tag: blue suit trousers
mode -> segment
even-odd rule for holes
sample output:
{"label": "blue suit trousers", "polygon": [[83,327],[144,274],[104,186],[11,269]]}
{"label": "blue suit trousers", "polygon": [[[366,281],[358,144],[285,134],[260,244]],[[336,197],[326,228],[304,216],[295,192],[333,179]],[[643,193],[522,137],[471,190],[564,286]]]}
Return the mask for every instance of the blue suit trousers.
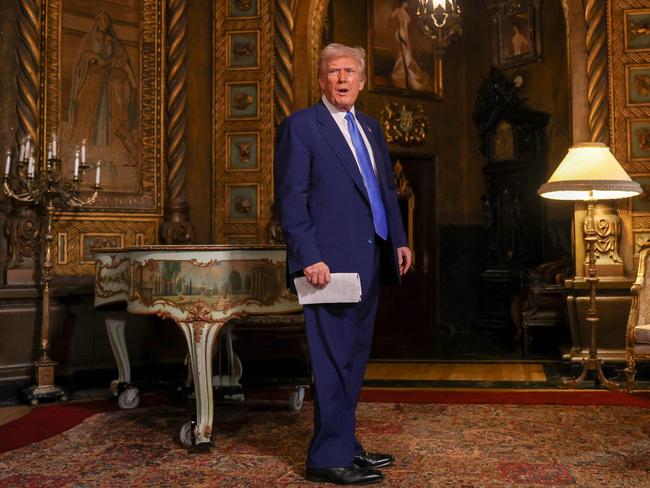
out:
{"label": "blue suit trousers", "polygon": [[314,435],[309,446],[307,466],[314,468],[351,467],[355,455],[360,454],[363,450],[355,435],[356,410],[371,346],[379,295],[379,266],[380,254],[379,243],[371,247],[374,251],[374,271],[366,282],[362,282],[362,301],[357,304],[330,304],[308,305],[304,307],[305,323],[314,379]]}

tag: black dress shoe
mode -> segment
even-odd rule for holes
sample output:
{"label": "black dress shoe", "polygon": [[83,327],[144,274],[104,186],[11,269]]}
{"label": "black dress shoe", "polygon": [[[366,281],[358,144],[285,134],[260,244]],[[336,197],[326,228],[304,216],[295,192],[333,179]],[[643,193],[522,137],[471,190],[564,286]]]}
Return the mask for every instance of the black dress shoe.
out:
{"label": "black dress shoe", "polygon": [[354,465],[358,467],[365,468],[379,468],[389,466],[393,464],[394,460],[393,456],[389,454],[379,453],[372,453],[365,451],[360,455],[354,456]]}
{"label": "black dress shoe", "polygon": [[377,483],[383,480],[384,476],[380,471],[354,466],[349,467],[333,468],[313,468],[307,467],[305,477],[308,481],[319,482],[326,482],[343,485],[357,485]]}

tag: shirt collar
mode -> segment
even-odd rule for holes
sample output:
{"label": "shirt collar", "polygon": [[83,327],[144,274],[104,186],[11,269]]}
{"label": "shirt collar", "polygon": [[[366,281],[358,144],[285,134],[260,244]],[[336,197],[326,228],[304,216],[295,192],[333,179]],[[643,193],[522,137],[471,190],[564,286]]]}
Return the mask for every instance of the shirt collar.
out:
{"label": "shirt collar", "polygon": [[[331,103],[324,94],[320,97],[323,103],[334,118],[338,122],[343,121],[347,112],[338,108]],[[351,113],[356,117],[354,106],[350,110]]]}

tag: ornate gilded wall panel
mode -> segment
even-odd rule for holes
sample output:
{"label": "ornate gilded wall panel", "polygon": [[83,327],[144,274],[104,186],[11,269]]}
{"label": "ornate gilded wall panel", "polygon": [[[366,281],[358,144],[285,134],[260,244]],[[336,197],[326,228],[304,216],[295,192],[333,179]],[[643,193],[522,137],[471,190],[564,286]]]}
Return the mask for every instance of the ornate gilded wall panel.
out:
{"label": "ornate gilded wall panel", "polygon": [[122,247],[155,243],[158,230],[158,219],[146,220],[119,220],[97,219],[66,216],[54,222],[53,234],[55,237],[52,250],[55,273],[60,276],[77,275],[93,275],[94,268],[93,248],[102,247]]}
{"label": "ornate gilded wall panel", "polygon": [[231,0],[218,0],[214,6],[213,68],[213,240],[217,243],[244,243],[265,242],[267,225],[270,219],[273,191],[274,95],[274,1],[239,2]]}
{"label": "ornate gilded wall panel", "polygon": [[610,0],[609,40],[610,60],[610,95],[611,147],[614,154],[631,175],[650,174],[650,0]]}
{"label": "ornate gilded wall panel", "polygon": [[[650,165],[650,0],[610,0],[609,33],[610,118],[611,146],[612,152],[634,179],[638,181],[644,188],[649,187]],[[650,232],[650,206],[646,192],[633,199],[627,207],[631,207],[631,240],[628,244],[636,269],[640,244],[646,241]]]}
{"label": "ornate gilded wall panel", "polygon": [[[164,2],[153,0],[125,0],[119,3],[107,0],[97,0],[91,3],[84,0],[43,0],[45,25],[44,88],[41,94],[42,116],[39,138],[45,142],[56,132],[64,169],[72,170],[74,150],[85,140],[91,169],[98,160],[102,160],[102,190],[96,204],[83,213],[106,211],[155,215],[162,215],[163,198],[161,169],[163,165],[164,51]],[[48,150],[46,144],[41,144],[41,156]]]}

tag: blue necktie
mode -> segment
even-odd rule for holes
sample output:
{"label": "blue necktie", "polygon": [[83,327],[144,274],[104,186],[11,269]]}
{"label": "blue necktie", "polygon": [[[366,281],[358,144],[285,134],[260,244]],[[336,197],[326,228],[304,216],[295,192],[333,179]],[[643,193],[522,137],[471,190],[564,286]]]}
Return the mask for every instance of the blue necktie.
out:
{"label": "blue necktie", "polygon": [[369,154],[365,144],[357,126],[354,116],[351,112],[347,112],[345,116],[354,149],[360,166],[363,179],[369,198],[373,219],[375,233],[383,239],[387,239],[388,233],[385,211],[377,178],[374,172]]}

